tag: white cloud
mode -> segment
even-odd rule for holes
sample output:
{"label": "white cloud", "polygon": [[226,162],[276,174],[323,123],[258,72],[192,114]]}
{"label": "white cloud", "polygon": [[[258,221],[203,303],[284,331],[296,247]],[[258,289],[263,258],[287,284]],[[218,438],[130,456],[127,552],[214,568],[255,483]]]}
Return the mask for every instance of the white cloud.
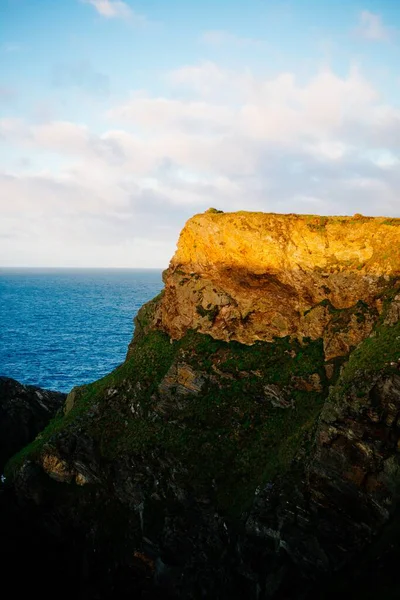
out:
{"label": "white cloud", "polygon": [[325,69],[302,83],[290,72],[269,79],[258,77],[248,71],[238,72],[222,69],[211,62],[182,68],[167,75],[171,94],[154,97],[144,92],[136,92],[107,112],[106,129],[99,133],[82,124],[65,121],[50,121],[32,124],[21,119],[0,119],[0,137],[6,149],[5,157],[22,152],[18,160],[5,162],[8,166],[0,177],[0,253],[1,257],[9,255],[14,263],[95,266],[164,266],[172,254],[180,228],[188,217],[211,206],[226,210],[244,209],[283,212],[316,212],[322,214],[383,214],[400,216],[400,176],[399,169],[400,109],[383,102],[375,88],[354,68],[344,77]]}
{"label": "white cloud", "polygon": [[17,142],[22,139],[26,136],[26,126],[23,120],[18,118],[12,117],[0,119],[0,139],[10,140],[13,142]]}
{"label": "white cloud", "polygon": [[133,20],[139,24],[144,22],[146,18],[142,15],[139,15],[134,12],[129,5],[121,0],[80,0],[84,3],[92,5],[101,16],[108,18],[117,18]]}
{"label": "white cloud", "polygon": [[109,111],[108,116],[113,119],[129,122],[147,131],[151,130],[166,131],[173,129],[188,130],[192,131],[199,127],[201,132],[210,131],[219,131],[225,128],[231,122],[234,112],[230,107],[225,106],[211,105],[203,101],[185,101],[160,97],[154,98],[141,95],[133,96],[128,102]]}
{"label": "white cloud", "polygon": [[34,144],[43,147],[62,153],[75,154],[81,154],[87,146],[90,134],[86,126],[64,121],[52,121],[38,125],[34,125],[29,128],[29,136]]}
{"label": "white cloud", "polygon": [[347,136],[346,129],[350,126],[360,131],[364,125],[368,132],[373,124],[382,134],[388,127],[388,121],[393,125],[400,114],[398,110],[379,104],[379,97],[375,89],[353,68],[346,77],[339,77],[329,70],[323,70],[305,84],[299,84],[292,73],[283,73],[272,79],[255,78],[250,72],[234,72],[221,69],[209,62],[198,66],[184,67],[168,74],[168,80],[174,87],[177,94],[183,87],[185,100],[134,96],[124,104],[109,112],[110,116],[128,124],[143,128],[148,132],[158,129],[162,138],[166,132],[175,131],[177,141],[180,135],[191,132],[192,136],[202,133],[207,135],[207,144],[214,135],[213,143],[218,145],[221,135],[225,137],[240,136],[241,140],[255,140],[266,143],[294,144],[306,140],[329,142],[341,135]]}
{"label": "white cloud", "polygon": [[196,99],[203,98],[229,100],[233,91],[237,100],[239,92],[242,96],[247,95],[250,87],[255,83],[255,79],[250,72],[243,72],[239,73],[231,70],[222,69],[212,62],[208,61],[197,65],[188,65],[171,71],[166,74],[165,78],[168,83],[179,88],[191,91]]}
{"label": "white cloud", "polygon": [[361,12],[359,25],[357,29],[358,34],[367,39],[377,41],[386,41],[390,39],[392,35],[392,29],[384,25],[381,16],[379,15],[365,10]]}

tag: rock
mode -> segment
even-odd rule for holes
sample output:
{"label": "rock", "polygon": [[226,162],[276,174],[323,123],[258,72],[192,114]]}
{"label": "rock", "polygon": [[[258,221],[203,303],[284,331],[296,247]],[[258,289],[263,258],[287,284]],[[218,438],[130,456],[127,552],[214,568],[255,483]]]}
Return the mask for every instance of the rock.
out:
{"label": "rock", "polygon": [[74,472],[69,469],[66,461],[60,459],[56,456],[51,454],[44,454],[42,461],[42,466],[44,470],[49,476],[57,481],[70,483],[74,476]]}
{"label": "rock", "polygon": [[167,416],[175,410],[184,408],[190,400],[199,395],[205,383],[206,378],[204,373],[197,372],[189,365],[183,362],[179,362],[172,365],[158,386],[158,394],[153,396],[154,402],[154,410]]}
{"label": "rock", "polygon": [[178,363],[171,366],[171,367],[160,384],[158,390],[161,395],[168,395],[172,392],[186,396],[199,394],[205,382],[204,376],[200,373],[196,373],[190,366],[184,363]]}
{"label": "rock", "polygon": [[400,237],[396,226],[388,226],[385,218],[323,217],[253,213],[221,213],[208,211],[190,219],[182,231],[176,252],[165,275],[165,291],[153,320],[174,339],[180,339],[188,329],[194,329],[224,340],[237,340],[245,344],[251,344],[258,340],[270,341],[276,336],[324,338],[327,359],[346,354],[370,333],[378,315],[381,293],[390,286],[390,278],[399,274]]}
{"label": "rock", "polygon": [[326,364],[325,365],[325,370],[326,376],[328,380],[332,379],[335,369],[335,365],[332,363],[328,363]]}
{"label": "rock", "polygon": [[397,294],[392,301],[385,317],[384,324],[391,326],[397,323],[400,319],[400,294]]}
{"label": "rock", "polygon": [[25,386],[10,378],[0,377],[0,469],[2,469],[9,458],[35,438],[56,414],[65,401],[66,394],[42,389],[34,386]]}
{"label": "rock", "polygon": [[267,400],[271,402],[272,406],[279,408],[293,408],[294,404],[292,400],[286,398],[284,393],[278,386],[273,384],[269,384],[264,386],[264,393]]}
{"label": "rock", "polygon": [[321,379],[319,373],[312,373],[307,377],[293,376],[291,380],[291,387],[295,389],[306,391],[312,391],[321,392],[323,391],[323,387],[321,383]]}
{"label": "rock", "polygon": [[65,414],[68,414],[73,407],[77,398],[79,388],[73,388],[69,393],[66,398],[65,402],[64,409]]}

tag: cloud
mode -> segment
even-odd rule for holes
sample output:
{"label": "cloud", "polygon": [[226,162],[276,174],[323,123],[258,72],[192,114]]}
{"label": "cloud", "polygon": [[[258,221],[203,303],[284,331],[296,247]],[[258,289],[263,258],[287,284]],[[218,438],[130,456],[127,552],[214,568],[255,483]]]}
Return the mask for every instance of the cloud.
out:
{"label": "cloud", "polygon": [[164,134],[168,132],[181,133],[191,131],[192,135],[202,131],[208,135],[207,142],[218,144],[218,135],[227,137],[238,136],[243,146],[251,140],[264,144],[284,144],[334,142],[342,137],[347,138],[350,129],[355,143],[363,141],[375,125],[373,136],[381,135],[390,144],[391,127],[398,131],[399,110],[379,104],[379,96],[376,90],[353,68],[346,77],[339,77],[329,70],[322,70],[307,82],[300,84],[292,73],[282,73],[272,79],[257,78],[248,72],[235,72],[221,69],[211,62],[196,66],[188,66],[169,73],[168,77],[176,96],[182,89],[186,100],[151,98],[135,95],[127,102],[111,111],[109,115],[135,127],[141,126],[149,130],[160,127]]}
{"label": "cloud", "polygon": [[108,116],[112,119],[133,123],[134,125],[147,131],[156,130],[169,131],[173,129],[187,130],[193,133],[197,130],[202,133],[224,131],[232,119],[234,112],[230,107],[211,105],[203,101],[185,101],[161,97],[153,98],[142,94],[134,95],[128,102],[109,111]]}
{"label": "cloud", "polygon": [[195,98],[203,98],[207,99],[213,97],[215,98],[216,93],[221,94],[226,88],[225,84],[227,84],[231,90],[233,81],[238,79],[238,74],[235,72],[231,72],[221,69],[214,63],[209,60],[198,65],[189,65],[178,68],[168,72],[165,76],[167,83],[177,87],[181,87],[191,92]]}
{"label": "cloud", "polygon": [[387,41],[391,39],[393,33],[392,29],[384,25],[380,15],[367,11],[362,11],[360,17],[360,23],[356,30],[360,36],[366,39],[376,41]]}
{"label": "cloud", "polygon": [[385,103],[370,82],[355,68],[340,76],[327,68],[305,81],[288,72],[267,79],[247,71],[224,69],[212,62],[184,66],[166,75],[168,94],[154,96],[137,90],[110,109],[102,131],[96,132],[85,124],[64,120],[49,120],[35,123],[15,118],[0,119],[0,137],[8,153],[14,157],[0,175],[0,255],[13,257],[14,264],[40,264],[94,266],[164,266],[173,253],[179,231],[187,218],[212,206],[228,211],[242,209],[281,212],[309,212],[324,214],[381,214],[400,216],[400,173],[399,169],[400,109],[396,106]]}
{"label": "cloud", "polygon": [[62,64],[54,65],[52,69],[51,76],[52,84],[56,87],[74,87],[91,94],[105,96],[109,95],[110,87],[109,76],[95,70],[88,60],[81,60],[74,63],[68,64]]}
{"label": "cloud", "polygon": [[[166,206],[162,195],[150,190],[133,186],[124,192],[101,181],[97,185],[92,181],[88,183],[78,177],[58,177],[51,173],[30,175],[0,174],[0,188],[5,195],[0,198],[2,217],[0,225],[0,248],[3,264],[23,265],[128,267],[134,265],[145,267],[167,266],[168,259],[173,253],[176,240],[170,224],[180,219],[180,226],[190,214]],[[149,221],[149,209],[154,210]],[[12,198],[13,202],[7,202],[7,198]]]}
{"label": "cloud", "polygon": [[146,19],[143,15],[139,15],[134,12],[128,4],[120,0],[80,0],[85,3],[92,5],[101,16],[108,18],[117,18],[133,20],[138,24],[144,23]]}
{"label": "cloud", "polygon": [[237,36],[227,31],[221,30],[210,30],[202,33],[199,40],[204,44],[216,47],[217,46],[229,45],[241,48],[250,47],[259,47],[265,45],[265,42],[262,40]]}

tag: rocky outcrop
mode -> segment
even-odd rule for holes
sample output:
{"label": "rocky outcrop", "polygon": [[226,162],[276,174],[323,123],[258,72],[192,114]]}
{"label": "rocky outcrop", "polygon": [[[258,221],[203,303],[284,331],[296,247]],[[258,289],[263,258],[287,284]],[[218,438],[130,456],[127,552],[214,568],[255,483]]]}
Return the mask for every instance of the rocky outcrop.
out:
{"label": "rocky outcrop", "polygon": [[[330,573],[340,572],[341,567],[354,561],[375,540],[381,538],[379,552],[387,549],[382,541],[387,537],[394,515],[398,520],[398,502],[400,498],[400,465],[398,451],[400,432],[398,421],[400,410],[400,374],[377,375],[369,380],[355,381],[346,392],[340,383],[324,406],[316,435],[314,448],[306,464],[299,462],[283,479],[263,488],[256,499],[246,523],[246,535],[243,539],[243,545],[249,553],[261,547],[266,562],[271,554],[271,547],[283,549],[292,566],[292,572],[316,580]],[[365,392],[360,402],[360,389]]]}
{"label": "rocky outcrop", "polygon": [[22,454],[9,461],[7,472],[19,499],[31,507],[50,536],[70,540],[70,530],[78,541],[87,580],[96,579],[94,598],[115,597],[127,581],[136,582],[135,593],[183,599],[215,598],[284,599],[330,598],[358,572],[360,578],[388,552],[395,564],[400,555],[389,531],[400,523],[400,297],[399,220],[239,213],[230,215],[211,212],[193,218],[184,228],[175,257],[165,275],[165,291],[140,310],[125,363],[99,381],[74,390],[58,418]]}
{"label": "rocky outcrop", "polygon": [[224,213],[209,211],[189,220],[181,234],[177,250],[165,275],[165,292],[155,316],[154,326],[162,327],[174,340],[182,337],[188,329],[195,329],[219,339],[251,344],[258,340],[271,341],[275,337],[324,338],[327,359],[346,354],[371,332],[375,320],[381,309],[381,295],[400,272],[400,220],[362,217],[324,217],[254,213]]}
{"label": "rocky outcrop", "polygon": [[0,469],[2,470],[7,460],[14,454],[33,440],[45,427],[63,405],[66,395],[61,393],[42,389],[34,386],[25,386],[10,378],[0,377]]}

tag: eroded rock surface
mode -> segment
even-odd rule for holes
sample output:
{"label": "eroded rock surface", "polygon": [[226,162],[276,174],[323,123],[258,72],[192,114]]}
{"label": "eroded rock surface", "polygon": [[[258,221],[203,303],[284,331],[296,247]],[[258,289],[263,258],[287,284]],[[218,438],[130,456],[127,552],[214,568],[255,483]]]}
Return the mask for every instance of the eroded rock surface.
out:
{"label": "eroded rock surface", "polygon": [[181,234],[177,250],[165,275],[165,292],[154,320],[174,339],[179,338],[191,328],[224,340],[236,340],[250,345],[257,340],[270,341],[276,336],[324,338],[327,359],[344,355],[370,333],[381,306],[380,297],[400,271],[399,256],[400,247],[399,220],[394,219],[358,217],[320,217],[255,213],[225,213],[208,212],[189,219]]}

